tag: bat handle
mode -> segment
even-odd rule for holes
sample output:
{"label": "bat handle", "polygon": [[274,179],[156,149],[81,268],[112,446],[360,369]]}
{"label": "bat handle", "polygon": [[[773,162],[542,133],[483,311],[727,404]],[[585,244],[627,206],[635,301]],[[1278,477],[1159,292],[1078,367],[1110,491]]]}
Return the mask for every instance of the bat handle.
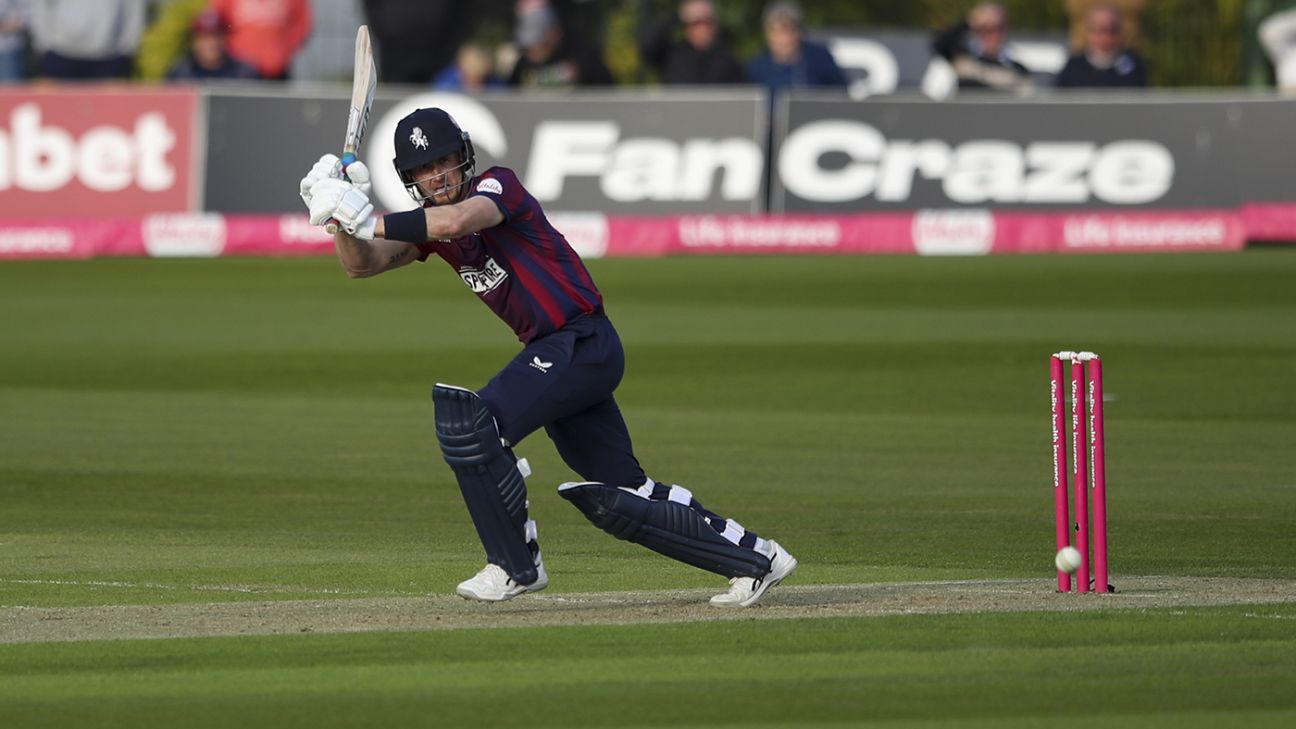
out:
{"label": "bat handle", "polygon": [[[349,166],[357,161],[357,157],[354,151],[345,151],[340,159],[340,165],[343,176],[346,178],[346,171]],[[339,225],[336,221],[330,220],[325,224],[325,230],[330,234],[335,234],[341,229]]]}
{"label": "bat handle", "polygon": [[356,162],[358,158],[354,152],[350,151],[345,151],[341,157],[340,161],[341,171],[345,177],[347,168]]}

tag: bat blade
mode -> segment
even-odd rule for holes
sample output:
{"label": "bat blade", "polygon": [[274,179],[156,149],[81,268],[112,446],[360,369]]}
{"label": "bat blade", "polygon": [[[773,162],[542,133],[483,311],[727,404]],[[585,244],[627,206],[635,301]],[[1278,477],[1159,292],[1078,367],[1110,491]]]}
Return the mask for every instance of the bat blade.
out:
{"label": "bat blade", "polygon": [[[357,31],[355,43],[355,54],[353,70],[353,82],[341,160],[342,170],[345,176],[347,167],[357,161],[357,155],[364,138],[378,80],[378,76],[373,54],[367,25],[360,25]],[[325,227],[330,234],[336,233],[340,227],[331,220]]]}
{"label": "bat blade", "polygon": [[367,126],[378,78],[367,25],[362,25],[358,28],[355,43],[355,52],[352,91],[346,131],[343,147],[344,157],[349,154],[353,159],[360,148]]}

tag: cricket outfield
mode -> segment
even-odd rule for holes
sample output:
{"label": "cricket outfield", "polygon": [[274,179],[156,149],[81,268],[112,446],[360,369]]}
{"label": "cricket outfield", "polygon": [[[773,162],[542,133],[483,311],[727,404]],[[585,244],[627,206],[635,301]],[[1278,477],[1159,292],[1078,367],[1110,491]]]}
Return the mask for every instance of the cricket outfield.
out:
{"label": "cricket outfield", "polygon": [[[0,726],[665,726],[958,725],[1284,726],[1296,719],[1296,457],[1296,251],[1263,250],[1234,255],[967,258],[697,258],[590,263],[627,347],[628,371],[618,396],[649,474],[690,487],[705,504],[788,546],[802,563],[796,575],[750,612],[718,612],[704,603],[724,582],[599,533],[553,491],[571,477],[541,434],[517,449],[532,462],[531,497],[552,583],[548,591],[494,607],[450,599],[454,584],[480,567],[481,550],[432,433],[430,386],[438,380],[477,388],[517,349],[512,337],[445,267],[436,264],[350,282],[331,260],[113,260],[0,264]],[[1062,348],[1092,349],[1104,355],[1113,595],[1054,595],[1047,355]]]}

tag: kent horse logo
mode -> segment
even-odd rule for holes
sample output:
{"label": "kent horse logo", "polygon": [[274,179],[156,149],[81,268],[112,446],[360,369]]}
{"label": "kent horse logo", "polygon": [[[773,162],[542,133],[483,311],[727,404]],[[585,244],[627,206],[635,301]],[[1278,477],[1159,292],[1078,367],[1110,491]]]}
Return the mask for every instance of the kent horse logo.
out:
{"label": "kent horse logo", "polygon": [[483,294],[492,291],[509,276],[492,258],[487,258],[482,269],[464,268],[459,269],[459,275],[465,283],[474,293]]}
{"label": "kent horse logo", "polygon": [[411,142],[416,148],[423,149],[427,149],[429,143],[423,131],[420,127],[414,127],[409,138]]}

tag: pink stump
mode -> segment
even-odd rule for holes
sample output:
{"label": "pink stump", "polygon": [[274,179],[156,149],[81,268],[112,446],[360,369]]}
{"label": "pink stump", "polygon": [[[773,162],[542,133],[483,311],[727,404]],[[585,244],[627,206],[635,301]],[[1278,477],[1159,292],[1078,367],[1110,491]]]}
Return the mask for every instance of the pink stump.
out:
{"label": "pink stump", "polygon": [[[1050,363],[1050,395],[1052,411],[1052,436],[1055,508],[1056,548],[1060,550],[1070,544],[1070,523],[1068,511],[1068,484],[1067,449],[1065,441],[1066,414],[1065,395],[1065,385],[1062,360],[1052,356]],[[1059,592],[1067,592],[1071,590],[1070,575],[1059,570],[1057,577],[1057,588]]]}
{"label": "pink stump", "polygon": [[1084,363],[1077,359],[1073,359],[1071,368],[1072,386],[1072,454],[1074,461],[1074,476],[1076,535],[1075,546],[1081,556],[1081,564],[1076,574],[1077,584],[1077,592],[1088,592],[1090,583],[1089,523],[1088,516],[1088,484],[1086,435],[1085,430]]}
{"label": "pink stump", "polygon": [[1091,473],[1093,484],[1093,522],[1094,574],[1097,592],[1109,592],[1106,486],[1105,477],[1105,436],[1104,427],[1102,362],[1095,358],[1088,362],[1088,388]]}

